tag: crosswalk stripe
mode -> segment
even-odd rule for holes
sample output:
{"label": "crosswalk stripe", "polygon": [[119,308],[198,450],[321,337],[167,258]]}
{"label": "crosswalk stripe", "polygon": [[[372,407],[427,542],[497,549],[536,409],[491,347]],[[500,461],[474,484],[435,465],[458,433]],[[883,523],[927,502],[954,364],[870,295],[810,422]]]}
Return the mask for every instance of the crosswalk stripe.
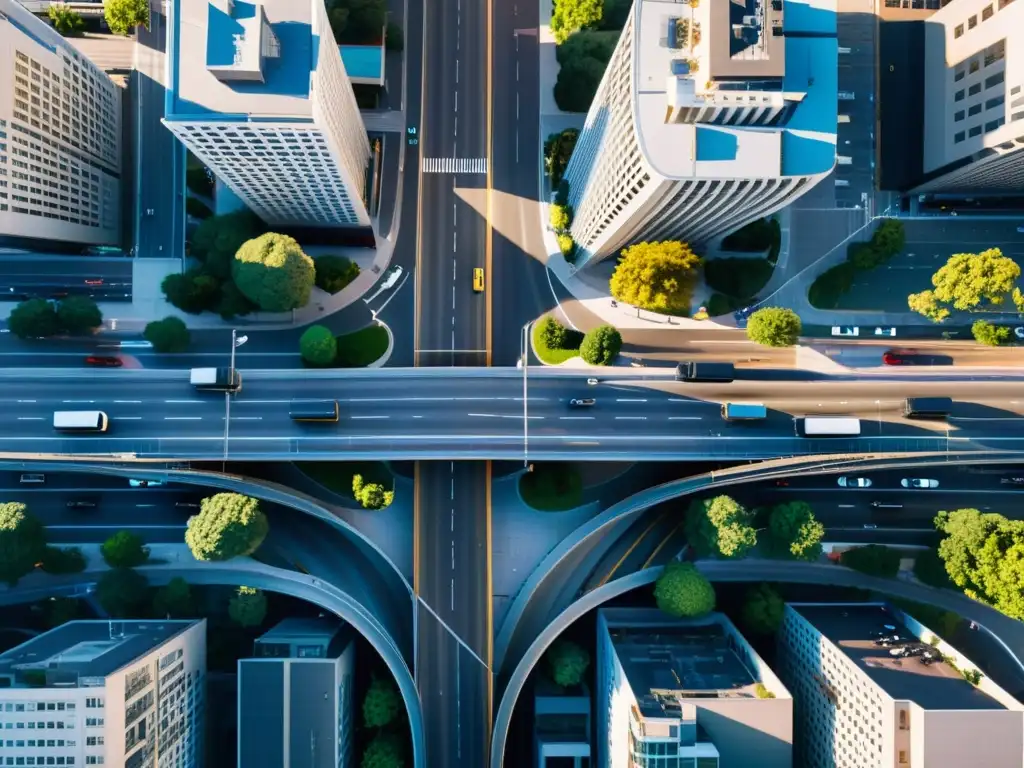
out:
{"label": "crosswalk stripe", "polygon": [[488,158],[423,158],[421,166],[424,173],[484,174],[488,171]]}

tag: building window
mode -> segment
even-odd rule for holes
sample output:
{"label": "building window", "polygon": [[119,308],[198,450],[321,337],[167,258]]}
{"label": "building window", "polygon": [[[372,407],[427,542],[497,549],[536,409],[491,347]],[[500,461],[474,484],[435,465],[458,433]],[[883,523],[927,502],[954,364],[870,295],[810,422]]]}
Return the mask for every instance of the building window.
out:
{"label": "building window", "polygon": [[968,21],[968,29],[973,29],[977,26],[978,22],[976,15],[972,15]]}
{"label": "building window", "polygon": [[972,58],[969,64],[969,75],[979,71],[980,67],[980,62],[978,58]]}
{"label": "building window", "polygon": [[[962,143],[965,139],[965,133],[962,131],[955,134],[954,139],[954,143]],[[1024,117],[1024,112],[1022,112],[1020,116]]]}
{"label": "building window", "polygon": [[961,65],[956,68],[954,79],[955,82],[958,82],[964,78],[966,73],[965,68]]}
{"label": "building window", "polygon": [[982,12],[982,21],[986,21],[992,17],[994,13],[994,7],[990,4],[984,8]]}
{"label": "building window", "polygon": [[964,32],[964,25],[962,24],[955,27],[954,32],[954,38],[957,39],[963,36]]}
{"label": "building window", "polygon": [[965,95],[965,93],[963,89],[959,90],[955,93],[955,101],[958,102],[963,100]]}
{"label": "building window", "polygon": [[982,127],[980,126],[975,126],[969,129],[969,137],[976,137],[980,135],[982,131]]}
{"label": "building window", "polygon": [[969,107],[968,116],[974,116],[978,114],[982,111],[982,104],[976,104]]}
{"label": "building window", "polygon": [[960,122],[964,120],[965,116],[965,112],[962,110],[955,112],[954,119],[955,122]]}
{"label": "building window", "polygon": [[984,129],[986,133],[996,130],[1003,125],[1005,121],[1004,118],[999,118],[985,124],[985,128]]}
{"label": "building window", "polygon": [[994,108],[1003,105],[1005,101],[1005,97],[1001,95],[996,97],[989,99],[985,102],[985,108],[986,110]]}
{"label": "building window", "polygon": [[968,90],[968,95],[972,96],[976,95],[981,92],[981,86],[980,82],[970,86]]}
{"label": "building window", "polygon": [[1003,83],[1005,78],[1005,72],[1001,71],[990,76],[985,79],[985,88],[987,89]]}

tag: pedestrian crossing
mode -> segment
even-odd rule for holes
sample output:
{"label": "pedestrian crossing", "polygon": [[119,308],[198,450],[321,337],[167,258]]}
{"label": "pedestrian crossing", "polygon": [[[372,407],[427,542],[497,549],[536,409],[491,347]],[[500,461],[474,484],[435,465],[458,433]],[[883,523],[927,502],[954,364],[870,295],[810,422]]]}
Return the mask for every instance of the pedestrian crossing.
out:
{"label": "pedestrian crossing", "polygon": [[487,174],[488,158],[422,158],[422,169],[423,173]]}

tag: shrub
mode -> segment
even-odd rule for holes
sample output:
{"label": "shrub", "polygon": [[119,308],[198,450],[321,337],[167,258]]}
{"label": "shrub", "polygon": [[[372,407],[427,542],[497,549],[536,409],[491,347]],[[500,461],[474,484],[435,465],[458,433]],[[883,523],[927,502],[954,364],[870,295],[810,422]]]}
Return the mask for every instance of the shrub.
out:
{"label": "shrub", "polygon": [[726,251],[757,253],[763,252],[771,247],[774,241],[774,231],[773,224],[778,225],[773,219],[763,218],[751,222],[726,236],[722,241],[721,248]]}
{"label": "shrub", "polygon": [[83,334],[91,332],[102,324],[103,320],[102,314],[94,300],[84,296],[71,296],[60,301],[57,311],[57,318],[61,329],[71,334]]}
{"label": "shrub", "polygon": [[115,568],[104,573],[97,582],[96,597],[103,609],[113,617],[123,619],[137,616],[145,603],[149,593],[148,579],[142,574],[129,568]]}
{"label": "shrub", "polygon": [[213,212],[206,203],[196,197],[186,196],[185,205],[187,215],[200,220],[204,220],[213,216]]}
{"label": "shrub", "polygon": [[153,614],[159,617],[168,617],[174,619],[188,618],[196,615],[196,610],[189,585],[182,577],[174,577],[164,586],[157,590],[153,598]]}
{"label": "shrub", "polygon": [[669,314],[687,314],[690,309],[693,288],[697,280],[701,260],[690,248],[688,244],[677,241],[643,242],[624,249],[612,275],[609,285],[612,296],[620,301],[642,309]]}
{"label": "shrub", "polygon": [[274,233],[269,233],[248,241],[239,248],[232,266],[232,276],[240,292],[263,310],[273,312],[283,312],[304,306],[308,302],[315,277],[314,261],[302,251],[297,242],[291,237]]}
{"label": "shrub", "polygon": [[149,0],[105,0],[103,6],[104,18],[110,31],[116,35],[128,36],[139,25],[149,28]]}
{"label": "shrub", "polygon": [[336,294],[350,284],[360,273],[359,266],[346,257],[335,255],[325,255],[316,258],[314,262],[315,268],[315,286],[331,294]]}
{"label": "shrub", "polygon": [[63,3],[53,3],[47,9],[47,15],[55,30],[64,37],[76,37],[80,35],[85,24],[81,15]]}
{"label": "shrub", "polygon": [[881,577],[895,577],[899,570],[901,556],[898,551],[885,546],[872,544],[847,550],[842,553],[840,557],[841,564],[866,574]]}
{"label": "shrub", "polygon": [[[557,133],[549,135],[544,145],[545,170],[557,190],[556,203],[560,205],[565,205],[568,197],[568,185],[563,178],[579,135],[579,131],[573,127]],[[564,183],[565,194],[562,193]]]}
{"label": "shrub", "polygon": [[620,35],[618,31],[604,31],[580,30],[556,47],[556,57],[560,66],[554,88],[554,98],[559,109],[570,112],[586,112],[589,108]]}
{"label": "shrub", "polygon": [[365,482],[361,474],[355,474],[352,479],[353,496],[365,509],[378,510],[389,507],[394,499],[394,491],[385,489],[382,484]]}
{"label": "shrub", "polygon": [[246,316],[259,308],[246,297],[242,293],[231,280],[227,280],[221,286],[219,299],[214,310],[224,319],[229,320],[237,316]]}
{"label": "shrub", "polygon": [[[205,197],[212,197],[214,193],[215,183],[211,173],[204,165],[191,165],[186,170],[186,184],[187,188],[197,195]],[[190,159],[190,162],[199,162]]]}
{"label": "shrub", "polygon": [[320,325],[311,325],[304,331],[299,341],[300,351],[303,360],[311,365],[325,367],[333,364],[337,356],[337,340],[332,331],[324,326]]}
{"label": "shrub", "polygon": [[206,273],[222,281],[230,277],[235,255],[244,243],[260,234],[264,227],[261,221],[249,211],[243,210],[219,216],[214,216],[204,220],[199,224],[191,238],[191,255],[203,263]]}
{"label": "shrub", "polygon": [[599,365],[604,366],[612,364],[617,357],[622,345],[622,337],[618,330],[609,325],[601,325],[586,333],[580,346],[580,355],[584,361],[592,365]]}
{"label": "shrub", "polygon": [[950,588],[954,586],[947,573],[945,565],[938,553],[937,549],[932,548],[918,554],[915,559],[913,570],[915,577],[923,583],[938,588]]}
{"label": "shrub", "polygon": [[369,687],[362,704],[363,720],[364,726],[368,728],[382,728],[392,723],[401,710],[402,703],[398,692],[394,684],[390,679],[374,678]]}
{"label": "shrub", "polygon": [[47,573],[54,574],[63,574],[82,573],[86,568],[87,562],[80,548],[76,547],[61,548],[48,546],[44,552],[42,560],[42,570]]}
{"label": "shrub", "polygon": [[1005,326],[996,326],[985,320],[977,320],[972,325],[971,329],[973,337],[981,344],[994,347],[1002,344],[1009,340],[1010,336],[1010,328]]}
{"label": "shrub", "polygon": [[565,349],[569,338],[569,330],[551,315],[547,315],[539,321],[539,327],[538,332],[545,346],[551,349]]}
{"label": "shrub", "polygon": [[802,328],[801,320],[794,311],[788,308],[766,307],[753,312],[749,318],[746,330],[748,338],[756,343],[769,347],[786,347],[795,345],[799,340]]}
{"label": "shrub", "polygon": [[567,205],[570,191],[570,186],[567,180],[563,179],[558,182],[555,197],[555,204],[563,206]]}
{"label": "shrub", "polygon": [[264,540],[269,530],[269,523],[261,510],[257,499],[234,493],[220,493],[202,500],[199,514],[189,519],[185,535],[185,540],[196,559],[204,561],[225,561],[237,556],[251,555]]}
{"label": "shrub", "polygon": [[8,326],[11,332],[21,339],[43,338],[55,335],[61,330],[56,310],[52,303],[40,298],[25,300],[14,307],[8,318]]}
{"label": "shrub", "polygon": [[388,51],[397,52],[401,52],[404,48],[404,33],[402,27],[395,22],[389,21],[386,27],[385,46]]}
{"label": "shrub", "polygon": [[43,557],[46,550],[45,537],[45,530],[40,521],[28,512],[25,504],[18,502],[0,503],[0,578],[13,586],[21,577],[30,572]]}
{"label": "shrub", "polygon": [[772,699],[776,698],[776,695],[766,688],[765,684],[758,682],[755,686],[755,694],[758,699]]}
{"label": "shrub", "polygon": [[237,624],[243,627],[255,627],[261,625],[265,618],[267,610],[267,599],[263,592],[255,588],[240,586],[235,594],[230,599],[228,609],[229,617]]}
{"label": "shrub", "polygon": [[141,538],[130,531],[122,530],[109,537],[101,546],[101,553],[107,564],[113,568],[132,568],[140,566],[148,561],[150,552],[148,547],[144,546]]}
{"label": "shrub", "polygon": [[151,342],[155,351],[159,353],[181,353],[190,345],[190,334],[186,324],[179,318],[170,316],[160,320],[152,321],[146,325],[143,335],[145,339]]}
{"label": "shrub", "polygon": [[557,640],[544,655],[552,681],[563,688],[576,686],[580,684],[590,664],[590,655],[583,647],[574,642],[566,640]]}
{"label": "shrub", "polygon": [[167,275],[162,281],[161,288],[169,303],[185,312],[192,314],[198,314],[216,307],[220,297],[220,280],[197,269],[191,269],[183,273],[175,273]]}
{"label": "shrub", "polygon": [[573,212],[571,206],[554,204],[550,206],[550,224],[553,230],[557,233],[562,233],[567,231],[570,227],[572,222]]}
{"label": "shrub", "polygon": [[559,247],[561,253],[568,263],[573,263],[575,256],[576,244],[571,235],[565,233],[557,234],[557,240]]}
{"label": "shrub", "polygon": [[828,269],[816,278],[811,285],[808,292],[808,299],[811,305],[819,309],[835,309],[838,305],[840,298],[849,291],[853,284],[856,273],[856,269],[852,263],[848,261]]}
{"label": "shrub", "polygon": [[713,610],[716,600],[713,586],[695,567],[692,563],[684,563],[673,561],[665,566],[655,585],[654,596],[659,609],[675,617],[692,617],[701,616]]}

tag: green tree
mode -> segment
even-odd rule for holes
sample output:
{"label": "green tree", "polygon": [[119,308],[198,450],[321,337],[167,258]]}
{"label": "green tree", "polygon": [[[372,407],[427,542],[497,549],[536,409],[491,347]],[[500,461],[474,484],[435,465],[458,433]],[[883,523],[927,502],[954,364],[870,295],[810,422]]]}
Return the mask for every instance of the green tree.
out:
{"label": "green tree", "polygon": [[905,246],[905,234],[903,222],[897,219],[885,219],[879,225],[873,234],[871,240],[872,246],[882,254],[886,260],[901,252]]}
{"label": "green tree", "polygon": [[39,520],[28,512],[25,504],[18,502],[0,503],[0,578],[12,586],[16,584],[20,578],[29,572],[43,559],[46,549],[45,530]]}
{"label": "green tree", "polygon": [[551,315],[547,315],[540,320],[539,333],[541,339],[546,347],[550,349],[561,349],[566,348],[569,337],[568,329],[554,317]]}
{"label": "green tree", "polygon": [[169,303],[187,313],[195,314],[214,309],[220,300],[221,283],[219,279],[198,269],[191,269],[183,273],[174,273],[166,275],[161,284],[161,288]]}
{"label": "green tree", "polygon": [[857,272],[854,264],[848,261],[832,267],[821,274],[813,281],[808,291],[808,300],[811,305],[820,309],[835,309],[838,305],[839,299],[851,289]]}
{"label": "green tree", "polygon": [[644,242],[622,250],[622,257],[610,280],[610,289],[613,297],[638,308],[668,314],[687,314],[690,309],[693,289],[699,275],[700,259],[686,244],[675,240],[651,243]]}
{"label": "green tree", "polygon": [[575,261],[576,251],[577,245],[570,234],[566,233],[561,233],[556,236],[560,252],[567,262],[572,263]]}
{"label": "green tree", "polygon": [[179,353],[186,350],[190,342],[190,333],[186,324],[179,317],[169,316],[161,320],[152,321],[146,325],[143,335],[145,339],[152,343],[155,351],[159,353]]}
{"label": "green tree", "polygon": [[754,312],[749,317],[746,330],[748,338],[756,343],[769,347],[787,347],[797,344],[801,333],[802,325],[799,317],[791,308],[765,307]]}
{"label": "green tree", "polygon": [[328,15],[336,41],[340,44],[380,44],[387,20],[387,9],[384,0],[332,0],[328,4]]}
{"label": "green tree", "polygon": [[567,231],[571,225],[573,216],[573,211],[571,206],[567,205],[552,204],[549,210],[550,224],[553,230],[557,233],[563,233]]}
{"label": "green tree", "polygon": [[131,34],[137,26],[149,27],[149,0],[105,0],[103,7],[104,17],[108,27],[113,34],[127,36]]}
{"label": "green tree", "polygon": [[205,272],[219,281],[227,280],[230,276],[235,255],[244,243],[258,236],[264,229],[262,222],[246,209],[219,216],[214,216],[204,220],[199,224],[191,238],[191,255],[203,263]]}
{"label": "green tree", "polygon": [[579,136],[579,131],[573,127],[557,133],[550,134],[545,141],[544,148],[545,170],[551,181],[552,187],[559,187]]}
{"label": "green tree", "polygon": [[882,545],[871,544],[866,546],[858,547],[844,551],[839,558],[841,564],[866,574],[881,577],[895,577],[899,570],[901,557],[898,551]]}
{"label": "green tree", "polygon": [[236,594],[231,597],[228,608],[229,616],[235,623],[243,627],[256,627],[261,625],[265,619],[267,611],[267,600],[265,595],[262,591],[255,588],[240,586],[237,590]]}
{"label": "green tree", "polygon": [[768,528],[768,548],[775,555],[803,561],[815,561],[821,556],[821,543],[825,531],[824,527],[815,517],[809,504],[802,501],[793,501],[776,505],[771,511]]}
{"label": "green tree", "polygon": [[315,268],[313,260],[302,251],[298,243],[290,236],[268,233],[245,242],[236,254],[232,267],[232,275],[235,283],[241,292],[264,311],[283,312],[302,307],[308,302],[315,278]]}
{"label": "green tree", "polygon": [[391,733],[378,733],[367,746],[360,763],[360,768],[404,768],[405,764],[402,747],[397,737]]}
{"label": "green tree", "polygon": [[138,535],[126,530],[121,530],[109,537],[101,546],[101,553],[107,564],[113,568],[135,568],[149,561],[150,552],[149,548],[143,545],[143,541]]}
{"label": "green tree", "polygon": [[22,339],[43,338],[55,335],[60,331],[60,326],[56,311],[52,303],[40,298],[34,298],[19,303],[11,312],[8,319],[8,326],[11,332]]}
{"label": "green tree", "polygon": [[564,640],[558,640],[549,649],[545,655],[549,673],[552,680],[558,685],[564,688],[579,685],[590,664],[591,660],[587,651],[575,642]]}
{"label": "green tree", "polygon": [[305,330],[299,340],[300,353],[304,361],[312,365],[324,367],[332,365],[337,357],[337,340],[334,334],[327,327],[320,325],[312,325]]}
{"label": "green tree", "polygon": [[554,90],[554,98],[559,109],[570,112],[586,112],[589,108],[620,34],[620,31],[603,31],[581,30],[556,47],[556,58],[560,65]]}
{"label": "green tree", "polygon": [[754,515],[726,494],[715,497],[693,501],[688,509],[685,520],[687,539],[699,557],[718,555],[725,557],[743,557],[756,545],[756,532],[752,524]]}
{"label": "green tree", "polygon": [[592,365],[610,366],[617,358],[622,346],[622,338],[620,332],[612,326],[605,324],[592,329],[585,334],[580,346],[580,355],[585,362]]}
{"label": "green tree", "polygon": [[933,289],[908,296],[909,308],[938,323],[948,317],[952,310],[968,312],[990,310],[1001,306],[1006,298],[1014,294],[1015,285],[1021,273],[1020,268],[1013,259],[1004,256],[997,247],[976,254],[966,253],[954,254],[932,277]]}
{"label": "green tree", "polygon": [[1002,344],[1009,340],[1010,334],[1010,328],[1005,326],[996,326],[985,320],[977,320],[972,325],[971,329],[973,337],[981,344],[994,347]]}
{"label": "green tree", "polygon": [[57,311],[58,322],[61,328],[71,334],[82,334],[91,332],[103,323],[102,313],[93,299],[83,296],[70,296],[60,302]]}
{"label": "green tree", "polygon": [[399,713],[402,705],[398,691],[393,681],[389,679],[374,677],[368,689],[362,705],[363,719],[364,726],[368,728],[381,728],[390,724]]}
{"label": "green tree", "polygon": [[221,284],[219,296],[214,309],[223,319],[229,320],[235,317],[248,315],[259,308],[246,297],[241,292],[231,280],[227,280]]}
{"label": "green tree", "polygon": [[711,584],[692,564],[673,561],[665,566],[655,585],[654,595],[658,608],[664,612],[676,617],[694,617],[703,615],[713,610],[715,606],[715,592]]}
{"label": "green tree", "polygon": [[131,568],[115,568],[104,573],[97,582],[96,597],[103,609],[114,618],[138,618],[149,596],[149,583],[146,576]]}
{"label": "green tree", "polygon": [[365,509],[378,510],[389,507],[394,499],[394,491],[385,489],[382,484],[365,482],[361,474],[355,474],[352,479],[353,496]]}
{"label": "green tree", "polygon": [[80,36],[84,25],[84,20],[81,15],[63,3],[49,5],[47,9],[47,15],[55,30],[64,37],[75,37]]}
{"label": "green tree", "polygon": [[239,556],[247,556],[256,551],[267,535],[269,526],[266,516],[259,508],[259,500],[236,493],[220,493],[202,500],[199,514],[188,519],[185,539],[195,559],[205,561],[223,561]]}
{"label": "green tree", "polygon": [[747,591],[740,611],[741,623],[747,630],[756,634],[767,635],[775,633],[781,625],[784,613],[785,603],[778,591],[768,583],[759,583]]}
{"label": "green tree", "polygon": [[943,561],[940,557],[937,548],[933,548],[920,553],[915,557],[913,571],[916,578],[923,583],[938,588],[950,588],[954,586],[947,572]]}
{"label": "green tree", "polygon": [[50,628],[55,628],[65,623],[78,619],[81,612],[81,605],[79,599],[64,597],[52,597],[45,602],[46,625]]}
{"label": "green tree", "polygon": [[196,609],[189,584],[183,578],[174,577],[167,584],[157,590],[153,598],[153,612],[156,617],[168,617],[173,619],[188,618],[196,616]]}
{"label": "green tree", "polygon": [[62,574],[81,573],[86,569],[87,561],[80,548],[76,547],[59,548],[51,546],[47,546],[42,557],[42,571],[51,574]]}
{"label": "green tree", "polygon": [[556,44],[561,45],[574,33],[584,28],[597,26],[602,20],[604,0],[554,0],[550,25]]}
{"label": "green tree", "polygon": [[344,256],[332,255],[318,256],[314,261],[315,271],[315,286],[331,294],[338,293],[356,279],[360,273],[358,265]]}

